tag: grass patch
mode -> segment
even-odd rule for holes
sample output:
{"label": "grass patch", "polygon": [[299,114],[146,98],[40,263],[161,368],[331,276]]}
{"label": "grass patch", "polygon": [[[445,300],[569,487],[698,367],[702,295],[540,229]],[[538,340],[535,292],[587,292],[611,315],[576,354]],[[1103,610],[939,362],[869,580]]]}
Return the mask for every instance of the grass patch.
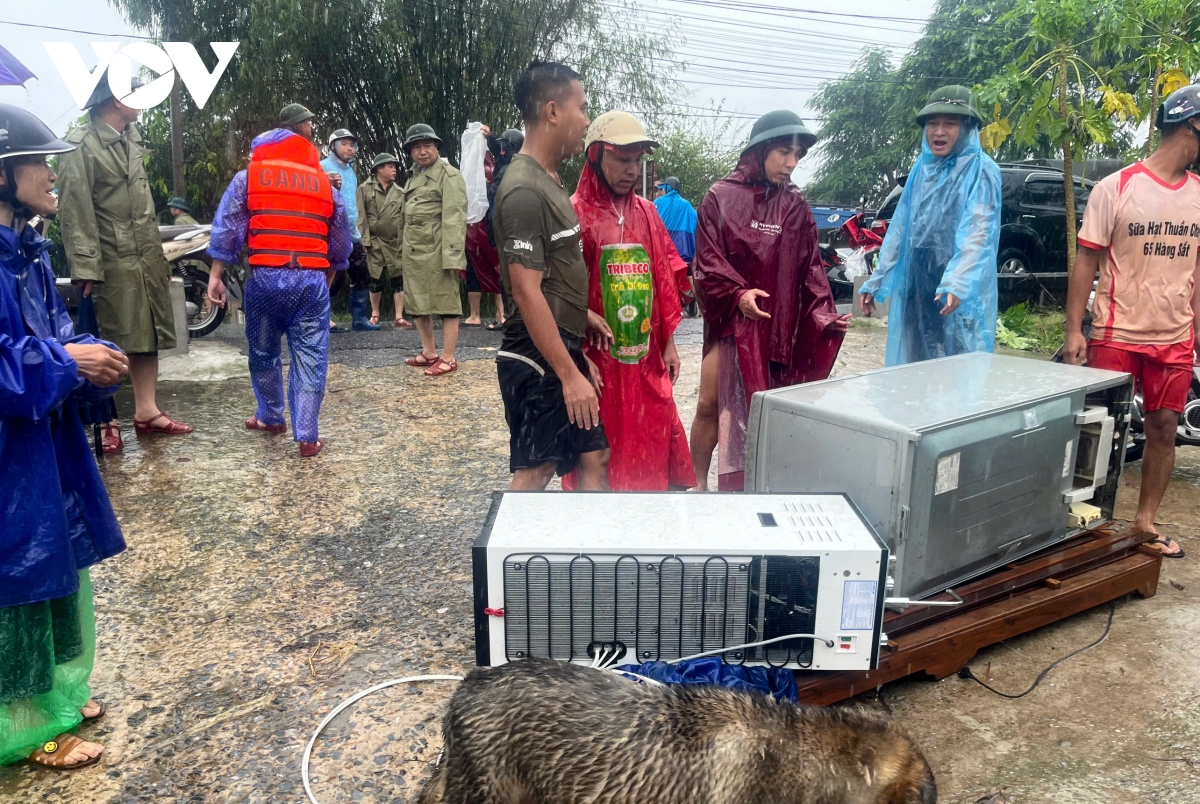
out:
{"label": "grass patch", "polygon": [[1050,354],[1058,350],[1063,344],[1065,324],[1065,313],[1059,310],[1041,311],[1033,309],[1026,303],[1021,303],[1011,307],[999,314],[997,322],[996,343],[1012,349]]}

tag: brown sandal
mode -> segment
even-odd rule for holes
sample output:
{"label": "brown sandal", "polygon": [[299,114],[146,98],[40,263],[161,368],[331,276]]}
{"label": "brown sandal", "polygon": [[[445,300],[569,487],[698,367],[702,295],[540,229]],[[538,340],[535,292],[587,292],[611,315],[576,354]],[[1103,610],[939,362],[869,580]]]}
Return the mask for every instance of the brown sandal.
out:
{"label": "brown sandal", "polygon": [[440,356],[436,355],[432,358],[427,357],[422,353],[417,356],[405,359],[405,364],[411,367],[431,367],[437,364],[441,360]]}
{"label": "brown sandal", "polygon": [[46,742],[28,757],[27,761],[40,767],[57,770],[76,770],[97,763],[104,753],[78,762],[67,764],[67,758],[77,746],[85,741],[69,733],[63,733],[54,739]]}
{"label": "brown sandal", "polygon": [[425,370],[424,375],[432,377],[441,376],[456,371],[458,367],[456,361],[447,361],[439,357],[430,367]]}
{"label": "brown sandal", "polygon": [[95,714],[91,716],[85,715],[81,708],[80,712],[83,717],[83,722],[92,722],[103,718],[107,711],[106,705],[101,701],[93,699],[88,702],[99,706],[99,711]]}
{"label": "brown sandal", "polygon": [[411,329],[414,327],[413,323],[401,317],[396,319],[395,320],[393,325],[395,329]]}

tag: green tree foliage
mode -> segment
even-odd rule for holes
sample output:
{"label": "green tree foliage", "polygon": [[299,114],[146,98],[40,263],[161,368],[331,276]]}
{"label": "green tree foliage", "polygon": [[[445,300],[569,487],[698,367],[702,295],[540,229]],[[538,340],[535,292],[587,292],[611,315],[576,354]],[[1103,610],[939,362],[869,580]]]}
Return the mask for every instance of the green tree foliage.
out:
{"label": "green tree foliage", "polygon": [[821,140],[814,155],[821,160],[814,179],[805,190],[811,200],[834,204],[857,205],[864,196],[873,202],[882,199],[897,182],[899,172],[911,162],[913,147],[909,129],[916,128],[910,119],[906,124],[890,119],[890,111],[898,102],[896,72],[891,68],[887,52],[881,49],[868,49],[855,69],[840,80],[824,83],[809,105],[822,115]]}
{"label": "green tree foliage", "polygon": [[1200,71],[1200,4],[1194,0],[1129,0],[1120,6],[1119,44],[1109,49],[1121,51],[1129,62],[1121,67],[1131,75],[1131,90],[1137,98],[1140,115],[1150,120],[1145,152],[1152,150],[1156,139],[1156,111],[1164,97],[1191,82],[1191,77]]}
{"label": "green tree foliage", "polygon": [[1033,145],[1044,137],[1059,145],[1064,166],[1068,274],[1073,268],[1076,246],[1076,214],[1072,162],[1086,154],[1088,146],[1113,143],[1117,121],[1136,120],[1140,115],[1134,96],[1109,84],[1111,71],[1104,63],[1112,54],[1114,43],[1109,32],[1096,27],[1116,18],[1120,10],[1110,3],[1091,0],[1022,0],[1004,19],[1020,22],[1026,32],[1014,42],[1014,57],[1002,73],[985,84],[982,98],[997,105],[996,120],[984,130],[984,147],[994,150],[1012,135],[1020,144]]}
{"label": "green tree foliage", "polygon": [[[184,91],[184,146],[189,198],[201,214],[212,214],[224,183],[244,164],[252,137],[274,126],[279,109],[288,102],[302,102],[314,111],[321,139],[334,129],[346,126],[360,138],[364,159],[382,151],[399,152],[405,128],[417,122],[431,123],[445,141],[444,156],[456,158],[460,133],[470,120],[480,120],[499,130],[520,123],[510,95],[517,75],[534,57],[564,60],[581,71],[594,109],[633,107],[651,119],[679,89],[666,62],[652,57],[667,50],[668,30],[642,34],[636,6],[589,0],[238,0],[183,3],[178,0],[109,0],[132,23],[163,39],[194,42],[239,41],[239,51],[204,110],[197,110]],[[151,176],[157,194],[169,186],[170,169],[166,130],[154,111],[146,119],[154,137]],[[202,53],[211,69],[216,57]]]}
{"label": "green tree foliage", "polygon": [[[857,68],[841,79],[825,83],[811,103],[826,119],[821,128],[822,143],[814,154],[822,160],[815,179],[805,190],[811,198],[837,203],[855,204],[864,194],[869,205],[878,204],[917,156],[920,131],[913,118],[934,90],[949,83],[973,86],[993,77],[1004,60],[1003,52],[1020,33],[1019,22],[1005,19],[1018,0],[940,0],[918,40],[901,61],[893,66],[880,51],[867,50]],[[1021,158],[1024,145],[1003,157]]]}
{"label": "green tree foliage", "polygon": [[655,156],[659,180],[672,175],[680,180],[680,194],[697,208],[709,188],[732,172],[740,154],[740,145],[731,146],[726,143],[740,140],[735,134],[733,121],[727,118],[723,120],[714,120],[707,124],[696,122],[687,125],[679,124],[669,128],[657,138],[661,146]]}

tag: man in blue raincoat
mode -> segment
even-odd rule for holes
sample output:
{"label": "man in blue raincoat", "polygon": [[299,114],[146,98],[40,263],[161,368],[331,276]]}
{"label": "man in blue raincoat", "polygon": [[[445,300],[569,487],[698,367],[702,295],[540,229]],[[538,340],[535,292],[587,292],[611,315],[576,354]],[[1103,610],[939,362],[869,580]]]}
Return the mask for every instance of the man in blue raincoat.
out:
{"label": "man in blue raincoat", "polygon": [[128,358],[111,344],[76,333],[57,289],[48,254],[52,244],[27,223],[33,215],[54,216],[58,203],[52,192],[56,178],[45,157],[74,150],[26,110],[0,103],[0,765],[24,760],[49,769],[77,768],[98,761],[103,748],[69,733],[83,720],[101,716],[104,707],[91,700],[88,684],[94,657],[95,632],[88,567],[124,550],[125,544],[80,418],[78,405],[110,397],[129,369]]}
{"label": "man in blue raincoat", "polygon": [[686,281],[681,278],[681,300],[689,316],[695,316],[697,312],[694,294],[691,285],[692,264],[695,254],[697,218],[697,213],[690,203],[679,194],[680,184],[678,178],[672,176],[657,185],[659,193],[654,202],[656,208],[680,256],[688,265]]}
{"label": "man in blue raincoat", "polygon": [[963,86],[948,86],[935,91],[916,119],[923,128],[921,153],[909,177],[881,249],[877,268],[861,289],[863,309],[869,317],[877,304],[891,298],[886,364],[891,366],[976,351],[993,351],[997,316],[997,260],[1001,207],[1001,175],[995,162],[980,150],[979,126],[983,119],[972,93]]}

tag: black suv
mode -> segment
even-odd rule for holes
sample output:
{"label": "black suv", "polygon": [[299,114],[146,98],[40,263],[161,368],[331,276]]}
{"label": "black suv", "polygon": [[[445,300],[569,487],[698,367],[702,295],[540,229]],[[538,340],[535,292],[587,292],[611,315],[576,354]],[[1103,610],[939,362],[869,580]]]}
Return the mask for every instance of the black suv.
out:
{"label": "black suv", "polygon": [[[1016,164],[1001,164],[1002,188],[1001,228],[998,257],[998,271],[1003,274],[1051,273],[1066,271],[1066,218],[1065,191],[1062,171],[1051,168]],[[876,215],[876,219],[891,221],[902,192],[904,178],[901,184],[891,191]],[[1085,184],[1076,177],[1075,190],[1077,224],[1081,223],[1092,182]]]}

